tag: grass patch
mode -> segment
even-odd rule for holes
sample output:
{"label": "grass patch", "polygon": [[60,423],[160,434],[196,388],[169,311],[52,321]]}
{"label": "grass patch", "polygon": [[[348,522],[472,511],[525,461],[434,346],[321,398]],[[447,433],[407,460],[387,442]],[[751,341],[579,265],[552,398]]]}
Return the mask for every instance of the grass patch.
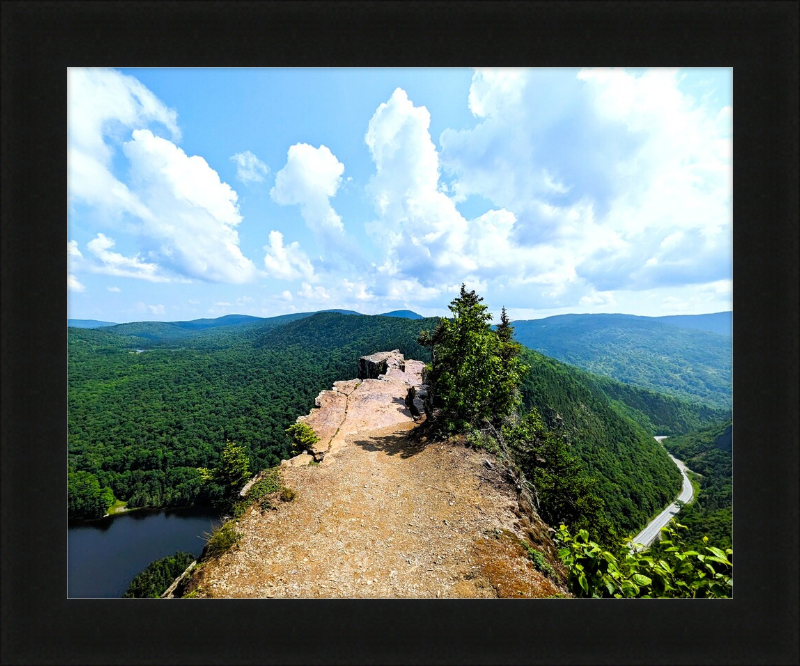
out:
{"label": "grass patch", "polygon": [[107,512],[110,516],[116,513],[120,513],[126,511],[127,501],[120,500],[115,498],[115,501],[108,507]]}
{"label": "grass patch", "polygon": [[240,540],[241,535],[237,533],[235,528],[236,520],[230,520],[212,529],[211,533],[206,533],[206,545],[204,549],[204,555],[211,557],[216,557],[227,551]]}

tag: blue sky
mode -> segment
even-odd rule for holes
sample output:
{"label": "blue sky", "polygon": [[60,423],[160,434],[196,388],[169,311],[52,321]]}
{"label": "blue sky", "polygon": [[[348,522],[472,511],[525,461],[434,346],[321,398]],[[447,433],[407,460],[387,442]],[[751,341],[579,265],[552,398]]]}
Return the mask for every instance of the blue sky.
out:
{"label": "blue sky", "polygon": [[620,312],[643,315],[692,314],[732,310],[732,69],[75,69],[68,71],[68,317],[109,321],[184,320],[238,313],[260,316],[338,308],[372,314],[407,308],[425,315],[443,315],[462,282],[477,290],[495,315],[504,305],[515,320],[573,312]]}

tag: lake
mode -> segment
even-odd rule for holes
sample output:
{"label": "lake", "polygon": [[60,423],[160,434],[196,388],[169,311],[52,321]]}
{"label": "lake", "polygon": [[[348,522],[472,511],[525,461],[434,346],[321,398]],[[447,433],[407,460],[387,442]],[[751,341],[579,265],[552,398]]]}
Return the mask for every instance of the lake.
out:
{"label": "lake", "polygon": [[132,579],[154,560],[171,555],[180,550],[199,555],[204,545],[203,534],[209,531],[213,523],[219,523],[219,516],[210,509],[196,508],[160,510],[139,510],[90,522],[71,523],[68,530],[68,597],[73,598],[120,598],[125,592]]}

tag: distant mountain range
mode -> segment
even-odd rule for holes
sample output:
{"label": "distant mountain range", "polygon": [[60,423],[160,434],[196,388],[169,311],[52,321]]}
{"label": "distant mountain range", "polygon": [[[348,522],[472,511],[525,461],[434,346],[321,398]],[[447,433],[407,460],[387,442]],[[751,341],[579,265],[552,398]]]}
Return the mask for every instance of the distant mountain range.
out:
{"label": "distant mountain range", "polygon": [[108,322],[86,319],[68,319],[68,327],[81,328],[96,328],[117,325],[113,322]]}
{"label": "distant mountain range", "polygon": [[[317,314],[318,312],[304,312],[265,318],[247,315],[232,314],[216,318],[205,318],[187,321],[163,322],[132,322],[124,324],[87,319],[68,319],[68,327],[81,328],[95,328],[115,326],[129,326],[132,330],[139,328],[141,324],[162,324],[166,327],[175,327],[191,331],[197,331],[224,326],[233,326],[254,324],[276,320],[285,323]],[[411,319],[423,319],[421,315],[409,310],[398,310],[375,315]],[[348,315],[359,315],[363,314],[353,310],[331,309],[319,311],[320,312],[330,312]],[[122,330],[115,331],[122,334],[134,334]],[[170,329],[164,327],[164,332]]]}
{"label": "distant mountain range", "polygon": [[726,321],[730,324],[732,312],[707,315],[661,317],[657,318],[618,314],[560,315],[541,319],[514,321],[515,337],[520,343],[545,355],[621,382],[692,400],[700,400],[715,407],[727,409],[732,406],[732,335],[708,331],[709,326],[724,330]]}
{"label": "distant mountain range", "polygon": [[674,315],[651,318],[683,328],[689,328],[711,332],[729,336],[732,335],[732,311],[731,311],[710,314],[692,315]]}

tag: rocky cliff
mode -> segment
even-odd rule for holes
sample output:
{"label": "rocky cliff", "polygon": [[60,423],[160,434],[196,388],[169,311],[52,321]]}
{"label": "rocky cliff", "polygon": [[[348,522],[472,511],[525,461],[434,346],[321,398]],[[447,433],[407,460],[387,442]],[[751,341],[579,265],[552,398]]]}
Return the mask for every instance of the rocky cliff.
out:
{"label": "rocky cliff", "polygon": [[341,598],[458,597],[547,597],[566,593],[560,582],[563,574],[549,531],[532,509],[518,478],[494,456],[453,441],[429,441],[417,426],[424,418],[415,415],[415,393],[424,392],[421,361],[407,360],[396,350],[360,358],[358,379],[336,382],[330,390],[321,392],[311,413],[299,419],[314,429],[320,439],[311,449],[281,464],[282,483],[296,492],[295,500],[251,507],[235,526],[241,538],[230,551],[199,563],[178,592],[195,597]]}

